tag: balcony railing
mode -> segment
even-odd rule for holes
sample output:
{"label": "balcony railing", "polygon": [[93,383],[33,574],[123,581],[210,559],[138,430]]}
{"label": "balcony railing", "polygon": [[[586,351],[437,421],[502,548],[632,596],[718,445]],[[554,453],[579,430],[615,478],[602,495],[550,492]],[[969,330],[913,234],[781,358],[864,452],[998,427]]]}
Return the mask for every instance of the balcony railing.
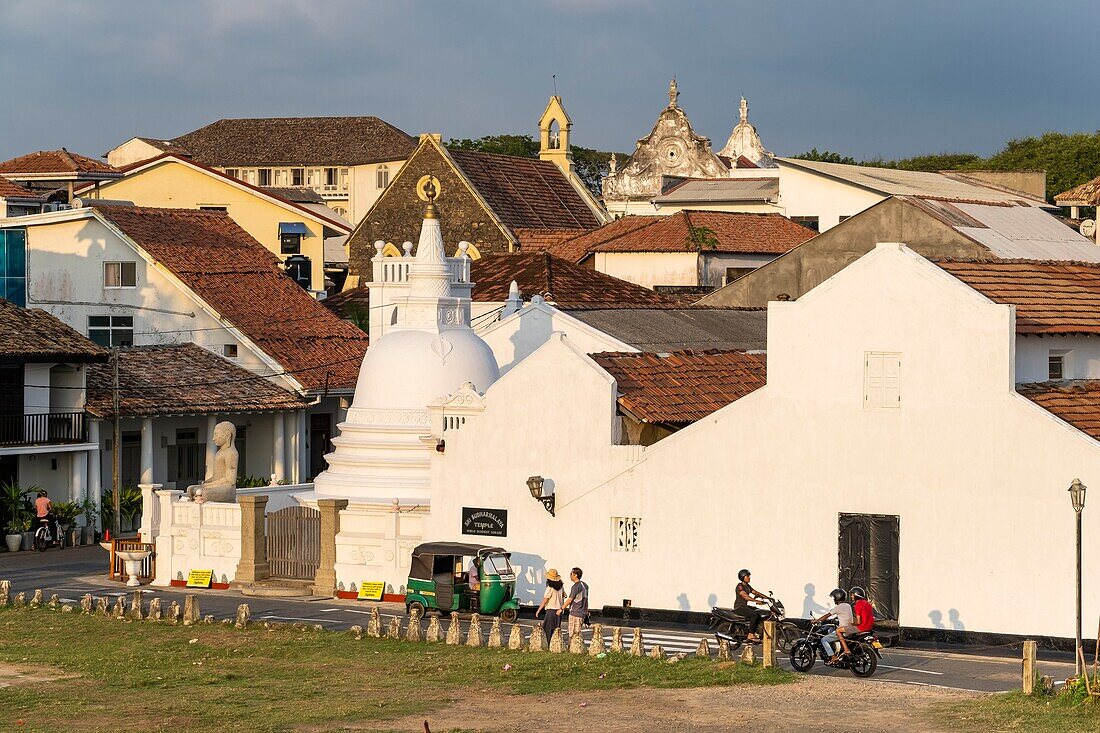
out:
{"label": "balcony railing", "polygon": [[87,428],[84,412],[56,412],[48,413],[17,415],[0,415],[0,446],[16,446],[83,443],[87,441]]}

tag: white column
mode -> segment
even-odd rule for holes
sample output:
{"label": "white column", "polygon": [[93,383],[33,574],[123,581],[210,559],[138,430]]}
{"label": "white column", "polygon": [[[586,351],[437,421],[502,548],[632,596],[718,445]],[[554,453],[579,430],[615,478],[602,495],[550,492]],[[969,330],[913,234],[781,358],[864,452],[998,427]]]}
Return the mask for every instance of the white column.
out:
{"label": "white column", "polygon": [[88,427],[88,440],[94,447],[88,451],[88,482],[87,495],[97,508],[97,516],[102,494],[102,466],[100,440],[100,420],[90,419]]}
{"label": "white column", "polygon": [[217,415],[210,415],[207,417],[206,434],[206,444],[205,457],[206,463],[205,478],[210,478],[214,469],[214,457],[216,452],[216,448],[214,440],[214,430],[217,423]]}
{"label": "white column", "polygon": [[84,451],[70,453],[70,492],[69,497],[70,501],[79,502],[83,499],[86,491],[87,481],[87,459],[88,453]]}
{"label": "white column", "polygon": [[292,412],[287,412],[282,415],[285,439],[284,442],[284,478],[291,482],[295,482],[296,458],[296,413]]}
{"label": "white column", "polygon": [[140,434],[140,484],[150,484],[153,482],[154,460],[154,434],[152,417],[142,418]]}
{"label": "white column", "polygon": [[284,416],[280,413],[274,413],[272,416],[274,439],[272,449],[272,469],[273,477],[276,481],[280,481],[286,478],[285,452]]}
{"label": "white column", "polygon": [[298,470],[296,478],[297,483],[304,483],[309,475],[309,457],[307,435],[307,429],[308,423],[306,410],[300,410],[297,414],[297,458]]}
{"label": "white column", "polygon": [[346,397],[341,397],[339,400],[339,406],[335,418],[335,423],[334,427],[337,427],[347,419],[347,414],[351,404],[351,400]]}

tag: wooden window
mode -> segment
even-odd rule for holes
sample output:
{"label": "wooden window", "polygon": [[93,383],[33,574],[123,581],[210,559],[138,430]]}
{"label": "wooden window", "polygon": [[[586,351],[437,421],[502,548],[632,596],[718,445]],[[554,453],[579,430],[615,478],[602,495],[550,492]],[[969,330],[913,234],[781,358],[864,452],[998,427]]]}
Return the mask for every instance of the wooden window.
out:
{"label": "wooden window", "polygon": [[88,337],[96,343],[108,348],[117,346],[122,347],[132,346],[134,342],[133,316],[88,316]]}
{"label": "wooden window", "polygon": [[611,517],[611,549],[615,552],[640,552],[640,532],[641,518],[633,517]]}
{"label": "wooden window", "polygon": [[304,185],[304,170],[301,168],[295,168],[291,170],[291,184],[295,187],[300,187]]}
{"label": "wooden window", "polygon": [[238,169],[234,168],[228,168],[224,171],[227,176],[239,179],[240,177]]}
{"label": "wooden window", "polygon": [[104,262],[103,273],[104,288],[113,289],[136,287],[136,262]]}
{"label": "wooden window", "polygon": [[390,178],[389,168],[385,165],[380,165],[376,172],[376,189],[384,189],[388,185]]}
{"label": "wooden window", "polygon": [[1048,379],[1053,381],[1065,379],[1065,354],[1052,354],[1048,355]]}
{"label": "wooden window", "polygon": [[223,344],[223,356],[230,358],[236,358],[238,355],[238,344]]}
{"label": "wooden window", "polygon": [[338,169],[329,167],[324,169],[326,187],[335,187],[338,182]]}
{"label": "wooden window", "polygon": [[264,187],[271,186],[272,174],[271,169],[265,168],[258,169],[258,185]]}
{"label": "wooden window", "polygon": [[864,407],[870,409],[898,409],[901,405],[900,385],[901,369],[901,354],[896,352],[865,352]]}

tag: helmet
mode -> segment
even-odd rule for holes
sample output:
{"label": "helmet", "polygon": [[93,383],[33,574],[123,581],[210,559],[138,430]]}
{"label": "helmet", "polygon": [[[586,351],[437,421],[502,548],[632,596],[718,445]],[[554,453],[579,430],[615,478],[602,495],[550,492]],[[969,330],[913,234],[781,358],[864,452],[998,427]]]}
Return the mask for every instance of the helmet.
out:
{"label": "helmet", "polygon": [[738,573],[737,577],[738,577],[739,581],[744,581],[746,577],[750,576],[751,572],[747,569],[741,569]]}
{"label": "helmet", "polygon": [[847,597],[846,593],[843,589],[837,588],[830,592],[830,596],[835,604],[839,604],[845,602]]}
{"label": "helmet", "polygon": [[866,593],[862,587],[857,586],[852,588],[849,592],[849,596],[854,599],[866,599],[867,597]]}

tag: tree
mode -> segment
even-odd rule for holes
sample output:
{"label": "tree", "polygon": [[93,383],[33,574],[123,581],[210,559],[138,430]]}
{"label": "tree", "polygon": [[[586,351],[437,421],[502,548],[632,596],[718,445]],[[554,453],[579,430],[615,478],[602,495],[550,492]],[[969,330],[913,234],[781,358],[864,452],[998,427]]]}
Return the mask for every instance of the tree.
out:
{"label": "tree", "polygon": [[847,164],[854,165],[858,163],[854,158],[836,153],[826,150],[819,152],[816,147],[809,151],[791,157],[798,159],[821,162]]}
{"label": "tree", "polygon": [[692,249],[699,251],[706,249],[711,250],[716,250],[719,243],[717,236],[714,231],[708,227],[690,226],[687,241],[688,246]]}

